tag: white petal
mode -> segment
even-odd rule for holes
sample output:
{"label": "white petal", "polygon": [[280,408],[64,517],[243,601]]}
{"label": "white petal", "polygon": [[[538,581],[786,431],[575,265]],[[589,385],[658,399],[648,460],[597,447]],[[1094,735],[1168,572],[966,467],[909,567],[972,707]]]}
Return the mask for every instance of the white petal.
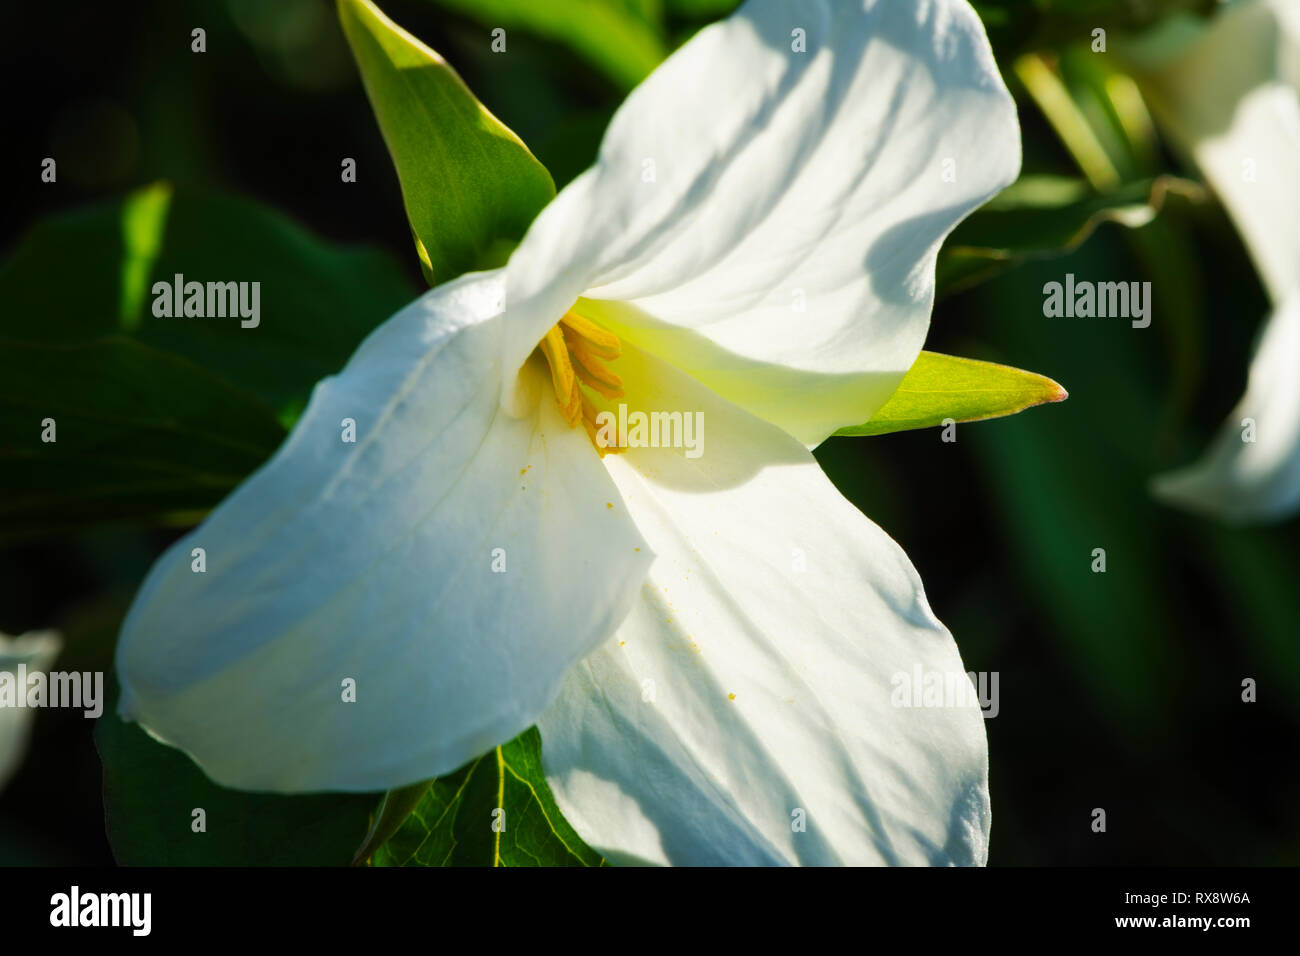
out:
{"label": "white petal", "polygon": [[1276,305],[1300,286],[1300,181],[1296,160],[1300,139],[1300,3],[1250,0],[1226,8],[1204,28],[1190,31],[1176,23],[1149,38],[1131,52],[1144,93],[1166,136],[1193,158],[1232,216]]}
{"label": "white petal", "polygon": [[[524,371],[533,384],[532,414],[514,419],[500,409],[503,280],[496,273],[469,276],[435,289],[385,323],[366,340],[341,374],[318,385],[302,419],[277,455],[154,566],[126,621],[117,656],[123,711],[165,741],[186,750],[216,782],[241,789],[283,791],[382,790],[445,773],[527,728],[556,692],[564,671],[612,632],[633,600],[650,556],[584,432],[566,427],[532,366]],[[193,548],[206,549],[206,572],[192,572]],[[342,442],[344,418],[356,420],[356,443]],[[343,685],[355,680],[355,702],[344,702]],[[493,572],[494,557],[505,557],[505,573]]]}
{"label": "white petal", "polygon": [[[30,632],[16,638],[10,638],[0,632],[0,673],[6,674],[5,680],[14,682],[14,691],[25,699],[26,689],[16,684],[19,665],[25,665],[28,675],[47,671],[61,648],[63,642],[54,631]],[[0,792],[16,773],[26,750],[35,711],[25,707],[0,706]]]}
{"label": "white petal", "polygon": [[1300,507],[1300,295],[1296,296],[1268,321],[1251,366],[1247,391],[1203,459],[1192,467],[1156,478],[1155,492],[1170,501],[1198,511],[1214,514],[1235,522],[1270,520],[1286,517]]}
{"label": "white petal", "polygon": [[[652,364],[661,389],[654,406],[704,411],[707,439],[697,460],[672,449],[635,449],[606,461],[628,508],[657,557],[637,604],[613,638],[574,669],[558,699],[539,720],[547,778],[566,817],[590,844],[615,862],[691,864],[984,863],[989,825],[986,741],[978,707],[905,708],[892,706],[895,674],[938,673],[969,685],[955,643],[928,607],[920,580],[901,548],[841,497],[803,447],[775,428],[709,394],[690,378],[634,351],[627,359]],[[801,810],[807,831],[795,830]]]}
{"label": "white petal", "polygon": [[[629,340],[685,369],[721,394],[813,444],[841,425],[864,422],[886,400],[916,357],[926,334],[933,293],[934,258],[941,240],[961,218],[1016,177],[1020,165],[1019,133],[1014,104],[1001,81],[980,22],[964,0],[856,0],[752,0],[729,19],[702,31],[649,77],[618,111],[605,137],[597,163],[544,210],[509,263],[511,302],[540,301],[537,314],[558,315],[581,293],[602,303],[583,305]],[[522,351],[546,331],[539,323],[508,344]],[[794,52],[795,30],[804,32],[807,52]]]}
{"label": "white petal", "polygon": [[[1300,234],[1300,178],[1295,157],[1300,146],[1300,4],[1275,0],[1248,0],[1226,8],[1204,27],[1175,23],[1149,37],[1128,53],[1163,132],[1195,161],[1230,213],[1278,310],[1262,331],[1250,372],[1248,389],[1203,459],[1194,466],[1156,478],[1153,489],[1166,500],[1237,522],[1278,519],[1300,508]],[[1242,441],[1247,418],[1254,422],[1255,442]]]}

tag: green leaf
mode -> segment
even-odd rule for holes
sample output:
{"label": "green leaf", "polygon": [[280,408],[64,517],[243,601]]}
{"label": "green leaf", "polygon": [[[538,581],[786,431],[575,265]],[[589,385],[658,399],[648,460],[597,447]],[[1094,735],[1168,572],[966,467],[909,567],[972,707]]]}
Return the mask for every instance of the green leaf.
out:
{"label": "green leaf", "polygon": [[623,89],[630,89],[643,80],[668,54],[657,12],[658,4],[637,0],[475,0],[436,0],[442,6],[473,17],[489,28],[519,28],[568,46]]}
{"label": "green leaf", "polygon": [[1060,257],[1079,247],[1102,223],[1115,223],[1134,230],[1152,222],[1171,195],[1200,202],[1205,192],[1193,182],[1167,175],[1130,183],[1104,194],[1094,194],[1082,180],[1053,176],[1024,176],[957,226],[947,239],[941,251],[936,271],[937,295],[941,297],[976,285],[1008,269],[1032,260]]}
{"label": "green leaf", "polygon": [[392,22],[369,0],[338,0],[339,15],[390,154],[397,170],[407,213],[430,284],[439,284],[468,271],[500,264],[502,243],[518,242],[535,216],[556,193],[550,175],[515,134],[496,119],[478,100],[442,57]]}
{"label": "green leaf", "polygon": [[387,843],[373,855],[372,863],[383,866],[603,866],[603,859],[586,845],[563,818],[547,786],[541,763],[541,736],[535,727],[449,775],[433,782],[414,809]]}
{"label": "green leaf", "polygon": [[388,842],[418,806],[435,781],[431,779],[385,793],[375,814],[374,821],[362,844],[357,850],[352,860],[353,865],[366,864],[378,849]]}
{"label": "green leaf", "polygon": [[[415,290],[386,253],[331,249],[276,213],[234,197],[179,192],[161,183],[119,199],[45,219],[27,234],[0,269],[0,537],[123,519],[193,523],[271,454],[321,378],[337,372],[367,333],[413,297]],[[260,282],[260,319],[257,327],[242,328],[240,318],[157,317],[153,314],[151,289],[156,280],[170,284],[179,272],[187,281]],[[46,418],[55,419],[55,442],[41,441]]]}
{"label": "green leaf", "polygon": [[[95,738],[104,769],[104,800],[109,839],[118,862],[127,865],[344,865],[366,861],[382,866],[601,866],[605,861],[586,845],[563,818],[547,786],[541,764],[541,739],[536,727],[449,775],[384,794],[333,794],[289,796],[231,791],[212,782],[184,753],[154,740],[137,725],[118,719],[114,700],[96,725]],[[206,810],[207,833],[192,832],[193,812],[197,807]],[[503,829],[493,829],[494,821],[504,819]]]}
{"label": "green leaf", "polygon": [[0,540],[52,529],[75,529],[106,519],[142,518],[159,522],[170,514],[210,509],[275,450],[285,434],[269,406],[186,360],[126,338],[116,337],[89,344],[65,346],[0,340],[0,434],[6,436],[0,454]]}
{"label": "green leaf", "polygon": [[[179,190],[161,182],[117,199],[54,215],[36,224],[0,268],[0,339],[68,345],[120,334],[187,359],[269,404],[283,423],[294,420],[318,380],[338,371],[369,332],[416,296],[417,290],[390,255],[379,250],[338,248],[325,243],[281,214],[251,201],[226,194]],[[176,273],[199,282],[257,281],[260,285],[260,321],[256,328],[242,328],[239,318],[157,317],[152,312],[154,283],[171,283]]]}
{"label": "green leaf", "polygon": [[1046,377],[999,364],[923,351],[892,397],[867,423],[840,429],[834,434],[848,436],[870,436],[939,425],[946,419],[967,422],[1011,415],[1038,404],[1063,401],[1068,395],[1061,386]]}
{"label": "green leaf", "polygon": [[[214,866],[231,865],[347,865],[368,828],[379,795],[341,794],[290,796],[233,791],[216,785],[182,752],[155,741],[136,725],[121,721],[112,702],[97,722],[95,738],[104,768],[103,790],[108,837],[118,863],[125,865]],[[206,832],[195,832],[195,810],[203,809]]]}

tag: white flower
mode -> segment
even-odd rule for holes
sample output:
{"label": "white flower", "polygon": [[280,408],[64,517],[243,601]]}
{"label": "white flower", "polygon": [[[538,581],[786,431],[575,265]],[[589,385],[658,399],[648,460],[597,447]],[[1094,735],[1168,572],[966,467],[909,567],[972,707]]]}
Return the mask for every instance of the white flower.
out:
{"label": "white flower", "polygon": [[[13,639],[0,632],[0,672],[7,675],[6,680],[14,682],[15,693],[26,695],[26,688],[16,685],[20,665],[26,668],[25,673],[34,674],[47,670],[60,650],[63,643],[57,633],[51,631],[27,632]],[[0,792],[16,773],[25,753],[35,711],[25,706],[7,706],[0,702]]]}
{"label": "white flower", "polygon": [[[1300,56],[1300,4],[1290,0],[1243,0],[1223,10],[1205,26],[1176,20],[1133,51],[1142,88],[1165,134],[1192,157],[1225,204],[1258,268],[1276,310],[1261,332],[1244,395],[1201,462],[1157,479],[1154,489],[1167,500],[1237,522],[1283,518],[1300,508],[1300,226]],[[1224,315],[1223,322],[1241,318]]]}
{"label": "white flower", "polygon": [[[613,119],[596,163],[546,207],[504,269],[469,275],[432,290],[371,334],[340,375],[322,382],[284,448],[152,569],[125,624],[118,654],[123,710],[228,786],[275,791],[380,790],[446,773],[538,722],[548,781],[577,832],[612,860],[685,863],[984,862],[989,821],[986,741],[978,707],[893,708],[894,674],[964,672],[954,641],[928,608],[919,577],[900,548],[841,497],[806,450],[839,427],[868,420],[915,360],[928,328],[935,256],[943,236],[967,213],[1017,176],[1018,121],[977,17],[965,2],[754,0],[730,19],[702,31],[636,90]],[[581,422],[621,402],[638,411],[703,412],[708,438],[698,459],[666,446],[599,456]],[[340,441],[342,419],[356,420],[356,444]],[[206,549],[206,572],[192,571],[192,548]],[[356,703],[339,701],[344,680],[355,679]]]}

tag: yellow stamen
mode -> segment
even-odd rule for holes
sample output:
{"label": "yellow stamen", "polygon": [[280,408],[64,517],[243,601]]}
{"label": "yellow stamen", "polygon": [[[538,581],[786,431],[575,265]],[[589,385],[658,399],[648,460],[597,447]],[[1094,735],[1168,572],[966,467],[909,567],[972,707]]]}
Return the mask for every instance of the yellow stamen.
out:
{"label": "yellow stamen", "polygon": [[584,417],[582,423],[593,445],[596,449],[600,457],[603,458],[608,454],[621,452],[623,450],[616,446],[606,447],[599,439],[597,427],[590,421]]}
{"label": "yellow stamen", "polygon": [[576,419],[571,411],[576,401],[574,394],[578,387],[575,371],[561,332],[557,326],[551,328],[538,345],[549,365],[557,401],[569,425],[576,424]]}
{"label": "yellow stamen", "polygon": [[602,458],[611,453],[620,454],[626,449],[616,444],[617,437],[612,438],[614,443],[609,443],[609,434],[607,428],[605,438],[600,437],[600,428],[597,423],[597,418],[601,411],[583,394],[581,403],[582,415],[582,424],[599,455]]}
{"label": "yellow stamen", "polygon": [[575,339],[579,340],[589,352],[600,358],[608,360],[616,359],[621,352],[620,343],[617,337],[579,314],[570,310],[561,318],[561,325],[571,348]]}
{"label": "yellow stamen", "polygon": [[581,389],[576,379],[573,384],[567,405],[561,406],[563,415],[567,423],[572,427],[577,424],[582,415],[582,401],[583,397]]}
{"label": "yellow stamen", "polygon": [[605,397],[611,399],[623,397],[622,379],[607,368],[600,362],[587,355],[571,352],[571,358],[575,374],[580,381]]}
{"label": "yellow stamen", "polygon": [[599,411],[582,389],[584,385],[607,398],[623,397],[622,379],[603,363],[618,358],[621,352],[620,342],[616,336],[575,312],[568,310],[556,326],[552,327],[538,345],[549,366],[557,403],[566,422],[571,426],[582,424],[600,455],[624,451],[617,445],[604,446],[599,440],[596,421]]}
{"label": "yellow stamen", "polygon": [[591,401],[585,394],[581,394],[581,410],[584,421],[590,423],[594,428],[599,411]]}

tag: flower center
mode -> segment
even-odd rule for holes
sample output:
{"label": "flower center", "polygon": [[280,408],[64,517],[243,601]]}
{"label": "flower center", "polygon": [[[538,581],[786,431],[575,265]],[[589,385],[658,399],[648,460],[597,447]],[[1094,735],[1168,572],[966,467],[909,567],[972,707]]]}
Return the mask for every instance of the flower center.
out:
{"label": "flower center", "polygon": [[601,457],[611,452],[622,452],[622,448],[615,445],[606,447],[598,440],[596,418],[599,412],[584,392],[584,386],[609,399],[623,398],[622,379],[603,363],[617,359],[621,351],[619,338],[570,309],[537,345],[548,362],[557,403],[565,420],[570,426],[583,425]]}

